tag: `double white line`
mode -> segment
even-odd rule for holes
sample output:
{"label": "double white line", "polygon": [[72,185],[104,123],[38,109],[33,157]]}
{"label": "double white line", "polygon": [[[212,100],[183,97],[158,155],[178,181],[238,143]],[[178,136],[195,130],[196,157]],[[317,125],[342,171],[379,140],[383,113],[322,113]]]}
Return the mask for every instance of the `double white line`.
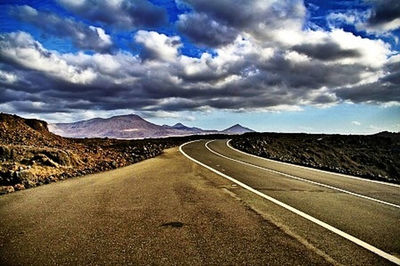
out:
{"label": "double white line", "polygon": [[[293,179],[309,183],[323,187],[334,190],[354,196],[373,201],[390,206],[400,209],[400,205],[399,205],[381,200],[350,191],[333,186],[321,183],[307,179],[292,175],[279,171],[264,167],[260,166],[254,164],[239,160],[228,157],[211,149],[208,145],[209,143],[214,141],[213,139],[212,141],[208,141],[205,145],[208,150],[216,155],[229,160],[242,164],[256,168],[262,170],[278,174]],[[230,147],[229,142],[227,142],[227,146],[235,150],[236,151],[240,151],[236,149],[234,149],[231,145]],[[255,157],[260,159],[260,157],[253,156]]]}
{"label": "double white line", "polygon": [[226,143],[227,146],[231,149],[237,152],[244,154],[248,156],[267,161],[284,165],[287,165],[293,167],[305,169],[328,174],[333,175],[339,176],[347,178],[359,180],[364,182],[368,182],[380,184],[384,185],[389,186],[400,188],[399,184],[390,183],[376,180],[367,179],[349,175],[333,172],[331,172],[314,168],[283,162],[266,158],[265,158],[248,153],[237,149],[233,147],[230,143],[232,139],[229,139]]}
{"label": "double white line", "polygon": [[[198,140],[194,141],[191,141],[181,145],[179,148],[180,152],[186,157],[198,164],[221,176],[242,187],[256,194],[261,197],[274,203],[310,221],[338,235],[384,258],[400,266],[400,259],[373,246],[328,224],[299,210],[274,198],[263,193],[217,170],[195,159],[187,154],[183,151],[183,147],[193,142],[200,141]],[[207,149],[215,153],[206,145],[212,141],[208,141],[205,145]],[[227,157],[225,158],[232,159]]]}

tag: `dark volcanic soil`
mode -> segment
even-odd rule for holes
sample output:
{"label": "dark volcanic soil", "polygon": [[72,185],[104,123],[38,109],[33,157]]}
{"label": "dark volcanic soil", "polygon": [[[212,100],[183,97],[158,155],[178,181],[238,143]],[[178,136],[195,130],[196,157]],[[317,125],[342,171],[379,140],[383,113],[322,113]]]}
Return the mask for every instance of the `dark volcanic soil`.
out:
{"label": "dark volcanic soil", "polygon": [[251,133],[236,137],[231,142],[232,146],[246,152],[267,158],[330,171],[358,176],[370,179],[400,183],[400,133],[382,132],[374,135],[335,135],[313,134],[258,133]]}
{"label": "dark volcanic soil", "polygon": [[84,175],[124,166],[156,156],[162,153],[163,149],[179,145],[197,137],[164,138],[160,139],[128,140],[102,139],[69,139],[58,136],[48,131],[46,122],[34,119],[26,119],[13,115],[0,113],[0,194],[11,192],[37,186],[71,177]]}

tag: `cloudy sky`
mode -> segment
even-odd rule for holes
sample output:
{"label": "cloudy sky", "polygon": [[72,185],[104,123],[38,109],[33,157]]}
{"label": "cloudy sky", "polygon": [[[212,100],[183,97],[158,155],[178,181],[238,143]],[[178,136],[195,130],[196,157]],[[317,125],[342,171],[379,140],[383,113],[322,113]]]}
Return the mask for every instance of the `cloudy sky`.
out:
{"label": "cloudy sky", "polygon": [[375,133],[383,130],[400,131],[400,0],[394,0],[172,0],[56,0],[6,1],[0,0],[0,111],[44,119],[53,122],[67,122],[97,117],[108,117],[113,115],[135,113],[159,124],[172,124],[178,122],[200,127],[221,129],[235,123],[240,123],[260,131],[361,133]]}

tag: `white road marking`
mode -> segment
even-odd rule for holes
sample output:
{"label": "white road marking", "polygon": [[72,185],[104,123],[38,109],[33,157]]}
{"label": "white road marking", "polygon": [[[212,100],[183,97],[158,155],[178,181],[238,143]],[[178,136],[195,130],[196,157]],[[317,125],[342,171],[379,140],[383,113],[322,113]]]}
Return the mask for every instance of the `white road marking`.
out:
{"label": "white road marking", "polygon": [[279,161],[261,157],[256,155],[251,154],[237,149],[233,147],[230,143],[232,139],[229,139],[226,143],[227,146],[233,150],[246,155],[249,156],[268,161],[280,164],[289,165],[295,167],[301,168],[318,172],[326,173],[328,174],[335,175],[348,178],[355,179],[366,182],[371,182],[400,188],[400,185],[376,180],[367,179],[349,175],[332,172],[313,168],[294,164]]}
{"label": "white road marking", "polygon": [[274,203],[310,221],[350,241],[396,264],[400,266],[400,259],[373,246],[365,242],[330,225],[301,211],[296,209],[293,207],[280,201],[261,192],[223,173],[216,170],[201,162],[191,157],[183,151],[182,147],[193,142],[199,141],[201,140],[195,140],[182,144],[179,148],[180,151],[184,156],[198,164],[217,174],[256,194],[257,195]]}
{"label": "white road marking", "polygon": [[208,145],[211,141],[212,142],[216,140],[213,140],[206,143],[205,146],[209,151],[223,158],[239,163],[253,167],[262,170],[282,175],[290,178],[293,179],[309,183],[323,187],[334,190],[354,196],[373,201],[390,206],[400,209],[400,205],[399,205],[381,200],[360,194],[343,189],[334,186],[328,185],[307,179],[288,174],[287,174],[283,172],[264,167],[260,166],[250,163],[235,159],[226,156],[211,149]]}

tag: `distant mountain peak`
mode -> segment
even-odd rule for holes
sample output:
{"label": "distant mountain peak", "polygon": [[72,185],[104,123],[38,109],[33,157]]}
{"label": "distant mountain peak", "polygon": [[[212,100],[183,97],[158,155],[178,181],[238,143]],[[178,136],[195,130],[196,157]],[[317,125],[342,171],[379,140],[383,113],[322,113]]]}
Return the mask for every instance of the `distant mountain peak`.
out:
{"label": "distant mountain peak", "polygon": [[223,133],[232,134],[241,134],[251,132],[255,132],[255,131],[249,128],[243,126],[239,124],[236,124],[222,131]]}
{"label": "distant mountain peak", "polygon": [[172,128],[176,129],[187,130],[193,129],[179,122],[172,126]]}
{"label": "distant mountain peak", "polygon": [[188,127],[183,124],[179,122],[172,126],[173,127]]}

